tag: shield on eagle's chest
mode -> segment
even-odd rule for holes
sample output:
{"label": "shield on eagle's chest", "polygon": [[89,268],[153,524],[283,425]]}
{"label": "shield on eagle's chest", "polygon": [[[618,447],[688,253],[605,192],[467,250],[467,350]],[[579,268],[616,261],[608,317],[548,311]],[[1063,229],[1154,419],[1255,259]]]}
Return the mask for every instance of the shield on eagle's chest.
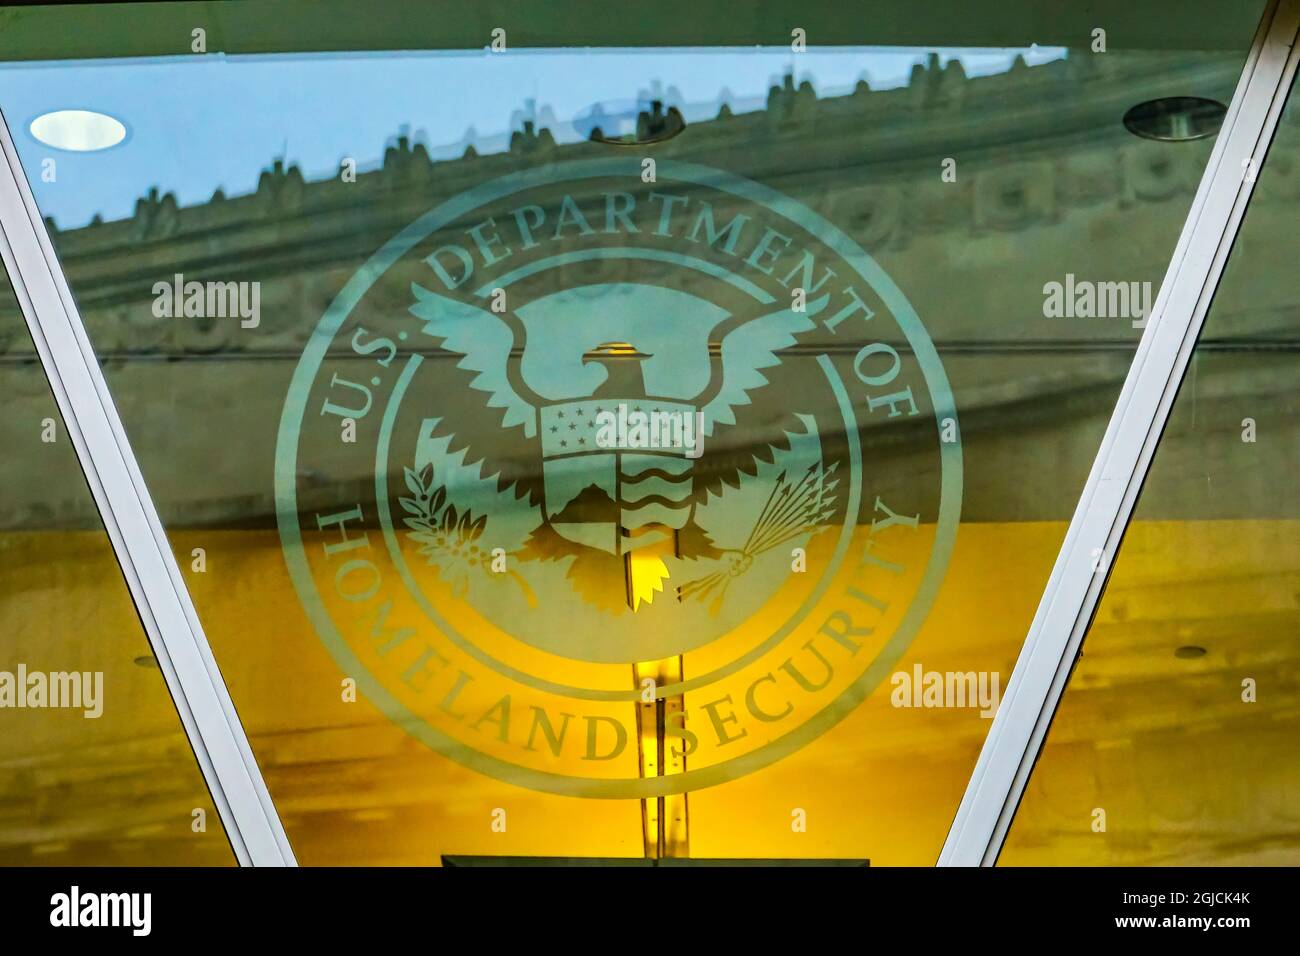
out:
{"label": "shield on eagle's chest", "polygon": [[[684,456],[682,450],[627,448],[627,403],[596,399],[550,405],[540,409],[539,421],[543,456],[543,504],[546,520],[558,534],[573,542],[617,555],[662,539],[685,525],[690,515],[693,460]],[[611,420],[625,424],[610,429]]]}
{"label": "shield on eagle's chest", "polygon": [[596,440],[597,403],[589,401],[564,403],[539,409],[542,439],[543,505],[545,519],[558,534],[575,543],[615,554],[619,553],[618,456],[616,450],[600,448]]}
{"label": "shield on eagle's chest", "polygon": [[651,543],[649,539],[660,537],[651,533],[657,530],[670,537],[672,532],[684,527],[690,516],[692,497],[694,460],[677,455],[628,451],[619,456],[619,520],[629,539],[625,546],[626,551]]}

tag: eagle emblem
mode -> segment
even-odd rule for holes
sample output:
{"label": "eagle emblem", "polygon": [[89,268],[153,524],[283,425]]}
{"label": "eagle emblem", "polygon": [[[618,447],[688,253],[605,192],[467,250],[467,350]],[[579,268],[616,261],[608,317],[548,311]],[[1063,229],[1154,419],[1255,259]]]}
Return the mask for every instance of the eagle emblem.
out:
{"label": "eagle emblem", "polygon": [[[831,519],[836,507],[837,461],[825,462],[819,453],[795,475],[777,472],[744,538],[718,539],[702,519],[706,504],[758,479],[759,470],[801,437],[821,448],[810,419],[793,411],[799,391],[779,376],[783,353],[811,331],[828,295],[805,304],[732,311],[679,290],[643,284],[617,283],[550,294],[513,310],[488,297],[469,299],[414,284],[410,310],[439,349],[455,358],[455,370],[478,400],[460,405],[460,414],[431,418],[427,438],[535,511],[534,524],[510,555],[516,568],[535,562],[564,562],[568,581],[582,600],[612,614],[633,613],[666,594],[679,601],[703,601],[717,614],[732,582],[744,576],[756,555],[810,533]],[[454,501],[456,490],[437,482],[437,468],[427,461],[413,470],[416,506],[406,520],[410,533],[427,545],[481,539],[487,516]],[[446,574],[453,564],[445,548],[425,547],[427,560]],[[512,578],[528,591],[526,577],[513,572]]]}

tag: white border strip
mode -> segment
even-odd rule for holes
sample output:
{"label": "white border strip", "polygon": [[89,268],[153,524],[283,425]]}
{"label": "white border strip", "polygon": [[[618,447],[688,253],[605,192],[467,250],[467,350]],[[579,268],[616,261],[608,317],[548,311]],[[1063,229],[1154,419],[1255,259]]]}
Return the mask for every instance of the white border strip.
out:
{"label": "white border strip", "polygon": [[0,252],[70,436],[154,652],[240,865],[297,865],[294,856],[207,641],[94,354],[6,124],[0,114]]}
{"label": "white border strip", "polygon": [[1103,590],[1112,561],[1123,536],[1251,194],[1254,178],[1244,175],[1249,160],[1260,169],[1296,69],[1300,0],[1275,0],[1266,11],[1148,323],[1040,604],[937,863],[941,866],[993,865],[1000,851]]}

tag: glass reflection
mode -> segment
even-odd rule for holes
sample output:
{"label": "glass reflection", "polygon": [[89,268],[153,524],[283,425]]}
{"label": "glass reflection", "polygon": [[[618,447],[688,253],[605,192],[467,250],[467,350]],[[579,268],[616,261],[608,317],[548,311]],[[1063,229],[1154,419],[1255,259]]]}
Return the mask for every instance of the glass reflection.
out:
{"label": "glass reflection", "polygon": [[0,866],[232,865],[234,858],[140,623],[6,275],[0,270],[0,392],[5,408],[0,480],[7,493],[0,511]]}
{"label": "glass reflection", "polygon": [[1300,492],[1292,478],[1299,458],[1296,317],[1300,304],[1300,282],[1292,265],[1297,202],[1300,198],[1300,112],[1293,90],[1149,474],[1107,588],[1000,859],[1006,866],[1057,863],[1097,865],[1295,865],[1300,859],[1297,748],[1300,712],[1296,641],[1300,576]]}
{"label": "glass reflection", "polygon": [[[60,65],[55,82],[93,83],[133,135],[115,151],[59,159],[63,188],[36,187],[107,378],[298,856],[303,862],[434,862],[442,855],[831,858],[926,864],[934,861],[1058,547],[1138,338],[1142,293],[1162,276],[1211,144],[1138,141],[1121,124],[1129,105],[1179,93],[1226,100],[1241,68],[1245,37],[1235,53],[820,49],[791,67],[789,51],[661,50],[132,62]],[[1,105],[13,116],[53,108],[59,97],[19,70]],[[686,124],[677,136],[641,148],[593,141],[593,131],[641,139],[658,128],[654,103]],[[45,154],[28,141],[20,149],[34,182]],[[1051,285],[1070,289],[1068,309],[1049,305]],[[201,102],[207,123],[180,121]],[[430,102],[428,90],[468,91]]]}

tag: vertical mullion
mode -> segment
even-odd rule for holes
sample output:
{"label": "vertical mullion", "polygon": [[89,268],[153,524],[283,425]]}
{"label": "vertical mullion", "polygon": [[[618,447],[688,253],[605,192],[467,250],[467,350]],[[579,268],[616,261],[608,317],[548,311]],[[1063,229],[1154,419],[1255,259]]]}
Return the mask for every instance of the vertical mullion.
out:
{"label": "vertical mullion", "polygon": [[0,113],[0,252],[50,385],[148,638],[237,858],[242,865],[293,865],[295,860],[237,714],[225,686],[119,418],[31,190],[6,122]]}
{"label": "vertical mullion", "polygon": [[940,865],[992,865],[998,856],[1107,578],[1250,197],[1254,179],[1244,175],[1247,159],[1260,168],[1297,65],[1295,42],[1300,16],[1300,0],[1276,0],[1268,5],[1228,113],[1052,573],[938,861]]}

